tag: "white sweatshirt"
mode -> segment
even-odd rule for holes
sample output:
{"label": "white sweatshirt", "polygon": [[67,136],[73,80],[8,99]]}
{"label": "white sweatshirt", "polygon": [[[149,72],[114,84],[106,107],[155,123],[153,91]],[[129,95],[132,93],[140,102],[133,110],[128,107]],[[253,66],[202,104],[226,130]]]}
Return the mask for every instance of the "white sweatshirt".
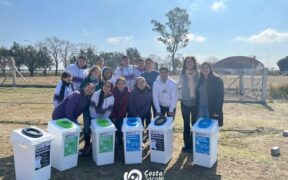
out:
{"label": "white sweatshirt", "polygon": [[161,112],[160,107],[160,105],[164,107],[169,107],[169,112],[173,112],[176,107],[178,98],[178,95],[176,83],[174,80],[169,77],[168,78],[165,83],[160,80],[160,76],[158,76],[156,80],[153,84],[153,102],[156,109],[157,113],[160,113]]}
{"label": "white sweatshirt", "polygon": [[125,77],[127,84],[127,86],[129,90],[133,90],[134,88],[134,84],[136,79],[135,74],[135,67],[131,65],[127,66],[129,67],[118,66],[115,71],[115,77],[114,77],[117,81],[117,79],[122,76]]}
{"label": "white sweatshirt", "polygon": [[87,68],[79,68],[77,64],[77,62],[73,63],[75,64],[70,64],[65,70],[66,72],[70,72],[72,75],[72,80],[75,90],[78,90],[81,84],[84,80],[88,74],[88,72]]}
{"label": "white sweatshirt", "polygon": [[100,108],[102,112],[98,112],[97,113],[96,108],[98,104],[101,91],[102,90],[95,91],[91,99],[89,109],[90,113],[90,117],[91,115],[92,119],[99,118],[109,118],[110,115],[112,111],[114,103],[114,96],[111,94],[106,97],[103,102],[101,108]]}
{"label": "white sweatshirt", "polygon": [[[62,101],[58,98],[61,98],[59,97],[62,85],[62,80],[60,80],[57,85],[54,92],[54,96],[53,100],[54,108]],[[70,86],[66,86],[64,91],[64,95],[63,99],[64,101],[64,98],[72,93],[74,88],[72,88],[73,85],[71,84]]]}

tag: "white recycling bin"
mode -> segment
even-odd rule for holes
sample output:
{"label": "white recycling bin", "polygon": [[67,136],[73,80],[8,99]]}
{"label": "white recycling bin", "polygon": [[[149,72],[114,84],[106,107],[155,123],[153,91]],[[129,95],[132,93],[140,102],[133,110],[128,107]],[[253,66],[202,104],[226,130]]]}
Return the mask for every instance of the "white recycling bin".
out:
{"label": "white recycling bin", "polygon": [[19,180],[37,180],[41,179],[45,180],[50,179],[51,171],[51,160],[50,156],[51,150],[51,141],[53,140],[53,136],[46,132],[32,125],[31,127],[14,130],[11,135],[10,139],[13,145],[14,159],[16,179]]}
{"label": "white recycling bin", "polygon": [[143,130],[144,130],[141,119],[140,118],[132,117],[127,117],[129,118],[124,118],[123,122],[122,129],[124,140],[124,150],[125,160],[125,164],[131,164],[142,163],[142,142]]}
{"label": "white recycling bin", "polygon": [[98,165],[103,165],[110,164],[114,163],[114,159],[115,141],[115,133],[116,129],[114,125],[109,118],[99,118],[97,119],[92,119],[91,121],[92,147],[93,161]]}
{"label": "white recycling bin", "polygon": [[155,162],[165,164],[171,159],[173,150],[173,129],[174,125],[173,118],[171,117],[165,117],[159,116],[152,120],[148,127],[149,132],[150,150],[150,157],[152,162]]}
{"label": "white recycling bin", "polygon": [[201,118],[197,120],[197,121],[194,125],[191,130],[193,133],[193,163],[202,166],[206,167],[211,168],[217,160],[218,144],[218,138],[219,130],[218,121],[216,120],[205,118]]}
{"label": "white recycling bin", "polygon": [[56,139],[52,142],[51,153],[51,163],[52,167],[53,167],[60,171],[63,171],[74,167],[77,166],[78,160],[78,154],[79,138],[81,130],[80,126],[73,122],[67,119],[64,118],[62,119],[48,121],[48,132],[53,135]]}

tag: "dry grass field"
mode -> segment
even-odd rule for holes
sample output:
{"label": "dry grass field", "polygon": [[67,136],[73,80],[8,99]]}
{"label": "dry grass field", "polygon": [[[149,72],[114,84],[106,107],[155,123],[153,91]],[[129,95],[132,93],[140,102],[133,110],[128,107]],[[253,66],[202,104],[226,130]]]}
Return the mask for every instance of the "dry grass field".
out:
{"label": "dry grass field", "polygon": [[[163,165],[150,162],[148,143],[146,144],[143,154],[144,159],[142,164],[134,165],[125,165],[123,151],[116,149],[115,156],[115,164],[103,166],[96,166],[90,157],[79,158],[78,166],[72,169],[60,172],[52,168],[52,179],[123,179],[124,172],[134,169],[139,169],[143,174],[146,170],[163,172],[166,179],[278,179],[287,179],[288,175],[288,139],[281,136],[283,129],[288,129],[288,102],[280,102],[272,101],[265,106],[258,104],[224,104],[224,126],[220,131],[218,158],[218,163],[209,169],[201,167],[196,165],[192,165],[192,154],[181,153],[181,147],[183,146],[182,131],[183,126],[181,117],[180,106],[177,107],[176,123],[174,137],[174,148],[173,157],[167,165]],[[52,106],[53,89],[21,88],[0,88],[0,127],[1,131],[0,140],[0,179],[15,179],[12,145],[8,139],[12,130],[33,125],[46,129],[47,123],[51,116]],[[270,148],[278,145],[281,149],[281,156],[277,157],[270,156]],[[79,146],[83,146],[82,142]]]}

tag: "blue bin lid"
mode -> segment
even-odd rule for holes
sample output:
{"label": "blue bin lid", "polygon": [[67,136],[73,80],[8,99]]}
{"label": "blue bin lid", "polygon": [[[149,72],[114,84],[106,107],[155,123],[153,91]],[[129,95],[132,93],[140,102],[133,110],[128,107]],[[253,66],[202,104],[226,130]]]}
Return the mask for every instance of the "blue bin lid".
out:
{"label": "blue bin lid", "polygon": [[137,126],[139,123],[137,119],[138,118],[128,118],[127,122],[128,126]]}
{"label": "blue bin lid", "polygon": [[198,124],[198,127],[201,128],[205,129],[206,128],[210,127],[212,124],[212,120],[208,118],[206,118],[202,119]]}

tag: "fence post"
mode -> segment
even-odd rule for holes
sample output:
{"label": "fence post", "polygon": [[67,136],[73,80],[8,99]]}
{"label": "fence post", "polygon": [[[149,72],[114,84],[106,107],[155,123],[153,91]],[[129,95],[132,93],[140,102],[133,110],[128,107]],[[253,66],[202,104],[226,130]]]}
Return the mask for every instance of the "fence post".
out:
{"label": "fence post", "polygon": [[12,82],[14,87],[16,87],[16,71],[15,66],[16,68],[15,63],[15,62],[13,58],[11,56],[10,60],[12,65],[10,68],[12,68],[12,76],[13,82]]}
{"label": "fence post", "polygon": [[262,74],[262,89],[261,98],[261,102],[266,103],[267,93],[267,82],[268,78],[267,80],[268,72],[268,68],[264,68]]}
{"label": "fence post", "polygon": [[243,69],[240,69],[239,85],[239,89],[241,97],[243,94],[244,96],[244,87],[243,76],[244,74]]}

